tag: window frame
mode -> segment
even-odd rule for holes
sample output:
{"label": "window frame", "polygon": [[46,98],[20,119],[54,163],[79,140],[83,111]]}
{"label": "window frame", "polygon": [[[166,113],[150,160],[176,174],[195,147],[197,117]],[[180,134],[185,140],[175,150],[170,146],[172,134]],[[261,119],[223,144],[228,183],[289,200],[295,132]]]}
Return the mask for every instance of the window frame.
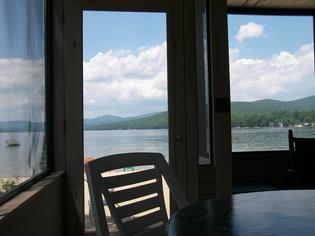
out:
{"label": "window frame", "polygon": [[[276,16],[307,16],[312,17],[313,21],[313,44],[315,45],[315,10],[309,9],[284,9],[262,8],[246,8],[232,7],[228,7],[227,14],[227,16],[232,15],[245,15]],[[250,153],[248,152],[274,153],[279,152],[277,153],[289,152],[289,147],[288,150],[268,150],[246,151],[232,151],[232,155],[234,153]],[[314,47],[314,69],[315,67],[315,46]],[[315,69],[314,71],[314,79],[315,77]],[[232,143],[232,138],[231,140],[231,145]],[[232,111],[231,114],[229,115],[232,115]]]}
{"label": "window frame", "polygon": [[30,177],[29,179],[21,183],[11,190],[3,194],[0,198],[0,206],[7,202],[19,194],[23,192],[42,179],[47,176],[51,173],[53,169],[52,148],[52,139],[53,141],[52,132],[52,91],[51,68],[51,7],[51,0],[44,0],[44,27],[45,25],[44,34],[44,40],[45,50],[44,48],[45,56],[45,116],[46,120],[45,125],[46,136],[47,160],[46,170],[40,173]]}

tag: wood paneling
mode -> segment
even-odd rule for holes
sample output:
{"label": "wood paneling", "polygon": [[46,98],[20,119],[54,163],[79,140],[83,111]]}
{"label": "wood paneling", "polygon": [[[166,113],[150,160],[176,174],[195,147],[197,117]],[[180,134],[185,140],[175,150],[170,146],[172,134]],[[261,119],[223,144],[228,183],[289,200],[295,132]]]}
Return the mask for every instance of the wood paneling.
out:
{"label": "wood paneling", "polygon": [[[230,86],[229,69],[228,46],[227,12],[226,1],[218,0],[209,1],[209,31],[210,35],[209,40],[210,54],[210,66],[212,94],[212,107],[215,107],[214,103],[217,99],[226,101],[230,101]],[[216,196],[221,197],[229,196],[232,192],[232,159],[231,155],[232,151],[231,142],[231,127],[230,112],[221,112],[217,110],[212,113],[213,137],[213,157],[216,169]]]}
{"label": "wood paneling", "polygon": [[51,18],[52,16],[51,23],[50,43],[51,49],[50,53],[51,65],[52,90],[52,115],[51,120],[53,128],[52,132],[53,136],[53,170],[65,170],[65,131],[64,123],[65,117],[64,94],[65,90],[64,85],[64,78],[63,74],[64,70],[64,50],[63,39],[64,41],[63,20],[63,0],[54,0],[51,4]]}
{"label": "wood paneling", "polygon": [[262,184],[271,185],[278,188],[284,188],[288,185],[287,180],[287,171],[289,168],[289,157],[287,151],[281,151],[277,152],[253,152],[233,153],[233,185],[242,184]]}
{"label": "wood paneling", "polygon": [[199,200],[210,199],[208,198],[213,198],[215,197],[216,189],[215,168],[213,166],[207,165],[200,165],[199,168]]}
{"label": "wood paneling", "polygon": [[228,7],[247,8],[257,8],[264,9],[262,8],[269,9],[305,9],[303,10],[310,9],[315,9],[315,1],[313,0],[228,0]]}
{"label": "wood paneling", "polygon": [[[183,13],[184,35],[184,48],[183,48],[185,56],[184,55],[185,85],[186,89],[185,93],[186,113],[185,117],[186,117],[186,161],[187,196],[189,202],[193,203],[198,201],[198,159],[196,158],[198,155],[198,118],[197,114],[198,112],[196,104],[197,104],[196,62],[196,54],[195,47],[190,46],[196,44],[195,31],[195,26],[194,22],[195,18],[194,10],[194,0],[183,0]],[[182,157],[180,157],[177,162],[182,161]]]}
{"label": "wood paneling", "polygon": [[81,2],[83,9],[87,10],[108,11],[110,10],[115,11],[139,11],[139,12],[143,11],[150,12],[150,11],[155,12],[163,12],[167,10],[169,4],[168,0],[149,0],[151,1],[143,0],[135,0],[131,1],[119,0],[106,0],[106,2],[104,5],[104,1],[96,0],[81,0]]}
{"label": "wood paneling", "polygon": [[0,236],[16,236],[20,235],[27,236],[58,236],[65,235],[65,227],[66,217],[65,208],[65,181],[63,172],[58,172],[47,177],[13,199],[0,207],[0,212],[4,210],[8,213],[0,220]]}
{"label": "wood paneling", "polygon": [[[289,165],[289,157],[288,151],[276,151],[272,152],[241,152],[232,154],[233,170],[233,186],[253,186],[253,190],[257,190],[261,186],[268,186],[280,189],[290,188],[290,181],[288,173]],[[205,165],[201,165],[199,168],[199,200],[216,197],[216,170],[215,166]]]}
{"label": "wood paneling", "polygon": [[66,161],[67,196],[67,235],[73,235],[78,236],[83,235],[84,229],[84,198],[83,167],[83,80],[82,37],[82,11],[80,1],[74,0],[64,1],[64,69],[65,91],[65,123]]}

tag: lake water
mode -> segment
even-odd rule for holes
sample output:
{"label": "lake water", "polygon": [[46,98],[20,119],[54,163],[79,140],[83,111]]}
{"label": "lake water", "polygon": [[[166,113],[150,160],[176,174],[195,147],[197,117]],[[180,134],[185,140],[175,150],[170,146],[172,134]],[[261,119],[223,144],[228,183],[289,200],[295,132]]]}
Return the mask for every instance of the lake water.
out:
{"label": "lake water", "polygon": [[[98,131],[84,131],[84,157],[91,156],[95,158],[117,153],[132,152],[160,152],[168,159],[168,130],[120,130]],[[40,159],[40,149],[33,151],[33,158],[30,158],[29,148],[33,145],[33,136],[28,133],[0,133],[0,177],[29,176],[33,173],[34,164],[29,161],[37,161],[37,166]],[[288,149],[288,128],[236,128],[232,129],[233,151],[248,151],[271,150],[283,150]],[[293,131],[294,136],[303,137],[315,137],[315,128],[294,128]],[[21,145],[18,147],[6,147],[5,141],[10,138],[18,139]]]}
{"label": "lake water", "polygon": [[[97,158],[103,156],[117,153],[142,151],[143,152],[162,152],[168,160],[168,130],[113,130],[111,131],[84,131],[84,138],[85,142],[84,157],[91,156]],[[232,148],[234,152],[245,151],[279,150],[284,150],[288,149],[288,128],[236,128],[232,130]],[[315,138],[315,128],[293,128],[293,135],[299,137],[311,137]]]}
{"label": "lake water", "polygon": [[168,160],[168,130],[164,129],[154,129],[150,130],[115,130],[93,131],[84,131],[84,157],[91,156],[95,158],[101,157],[107,155],[128,152],[161,152]]}
{"label": "lake water", "polygon": [[[245,151],[253,151],[276,150],[288,150],[288,128],[232,128],[232,149],[234,152]],[[294,137],[300,137],[315,138],[315,128],[292,128]]]}
{"label": "lake water", "polygon": [[[45,160],[41,158],[46,153],[44,149],[44,132],[10,132],[8,133],[0,133],[0,177],[29,177],[40,172]],[[12,147],[7,147],[6,141],[12,139],[19,141],[20,146]]]}

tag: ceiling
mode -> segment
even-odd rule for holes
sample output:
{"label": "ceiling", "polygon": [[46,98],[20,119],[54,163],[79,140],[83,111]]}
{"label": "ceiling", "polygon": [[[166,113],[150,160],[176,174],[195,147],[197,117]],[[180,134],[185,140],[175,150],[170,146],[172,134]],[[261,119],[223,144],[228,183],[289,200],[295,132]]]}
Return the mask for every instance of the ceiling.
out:
{"label": "ceiling", "polygon": [[249,8],[268,9],[296,9],[307,10],[314,9],[315,11],[315,0],[227,0],[228,6],[229,7],[234,8],[232,7],[239,8]]}

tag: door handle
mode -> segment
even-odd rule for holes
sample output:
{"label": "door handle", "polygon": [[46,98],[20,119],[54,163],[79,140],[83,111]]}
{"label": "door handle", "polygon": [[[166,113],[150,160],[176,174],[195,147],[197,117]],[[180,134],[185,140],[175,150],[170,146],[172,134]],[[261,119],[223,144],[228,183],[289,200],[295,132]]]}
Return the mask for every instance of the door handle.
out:
{"label": "door handle", "polygon": [[181,135],[177,135],[176,137],[176,141],[181,141],[182,140],[182,136]]}

